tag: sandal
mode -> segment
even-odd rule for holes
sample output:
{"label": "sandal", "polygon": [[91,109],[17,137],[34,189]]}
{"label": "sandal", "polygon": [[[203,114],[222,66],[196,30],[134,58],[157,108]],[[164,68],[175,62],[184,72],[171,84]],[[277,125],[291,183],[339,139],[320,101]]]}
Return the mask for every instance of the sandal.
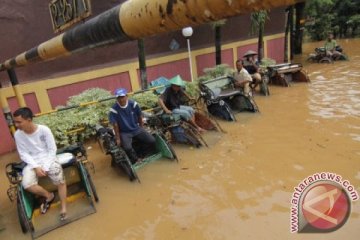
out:
{"label": "sandal", "polygon": [[54,201],[55,197],[54,193],[53,195],[53,198],[49,201],[48,202],[45,198],[45,201],[41,204],[40,209],[41,213],[44,214],[47,212],[50,207],[51,203]]}
{"label": "sandal", "polygon": [[64,213],[60,213],[60,221],[65,221],[67,218],[66,212]]}

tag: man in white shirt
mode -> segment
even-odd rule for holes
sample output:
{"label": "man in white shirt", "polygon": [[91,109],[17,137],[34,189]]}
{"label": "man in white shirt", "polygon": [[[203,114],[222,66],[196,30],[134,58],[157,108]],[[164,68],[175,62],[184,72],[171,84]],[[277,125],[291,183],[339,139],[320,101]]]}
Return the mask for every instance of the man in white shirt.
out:
{"label": "man in white shirt", "polygon": [[248,72],[243,66],[242,59],[241,61],[240,59],[236,61],[236,66],[237,70],[234,74],[235,83],[235,87],[242,88],[246,96],[249,96],[251,92],[250,85],[251,81],[252,83],[252,78],[250,74]]}
{"label": "man in white shirt", "polygon": [[55,197],[54,193],[50,192],[46,190],[38,184],[38,177],[43,177],[48,176],[58,188],[58,192],[61,204],[60,220],[66,220],[66,201],[67,189],[63,172],[61,165],[57,162],[56,153],[57,149],[54,137],[50,129],[46,126],[33,123],[33,114],[30,108],[24,107],[14,111],[14,122],[17,129],[14,135],[17,149],[21,160],[28,164],[23,170],[22,186],[28,191],[34,194],[39,195],[45,198],[45,201],[40,205],[41,213],[45,214]]}

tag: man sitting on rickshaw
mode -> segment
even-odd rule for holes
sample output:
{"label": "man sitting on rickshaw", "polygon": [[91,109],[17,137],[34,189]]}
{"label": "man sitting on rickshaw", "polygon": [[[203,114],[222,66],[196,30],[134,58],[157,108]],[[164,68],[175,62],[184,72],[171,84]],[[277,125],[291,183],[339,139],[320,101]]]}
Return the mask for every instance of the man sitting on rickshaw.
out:
{"label": "man sitting on rickshaw", "polygon": [[190,123],[200,132],[204,132],[205,130],[197,125],[195,121],[195,110],[190,106],[184,105],[184,97],[190,100],[193,99],[181,88],[186,86],[184,82],[178,74],[177,76],[169,80],[170,85],[159,98],[159,104],[164,111],[168,114],[174,113],[175,114],[179,114],[181,118]]}
{"label": "man sitting on rickshaw", "polygon": [[251,90],[250,85],[253,81],[251,76],[248,72],[243,66],[243,62],[240,58],[236,61],[236,65],[237,71],[233,74],[234,82],[235,87],[239,88],[243,90],[245,96],[251,96]]}
{"label": "man sitting on rickshaw", "polygon": [[143,160],[139,158],[132,145],[133,139],[135,139],[144,144],[151,150],[156,149],[155,144],[155,138],[148,132],[143,128],[143,118],[141,109],[137,102],[132,100],[128,100],[127,91],[125,88],[120,88],[115,90],[115,95],[117,99],[116,103],[111,107],[109,115],[109,122],[113,125],[115,134],[116,141],[117,145],[122,146],[126,153],[133,163]]}
{"label": "man sitting on rickshaw", "polygon": [[340,58],[341,54],[340,52],[336,50],[337,44],[336,40],[334,38],[333,34],[330,33],[324,45],[324,47],[326,51],[327,56],[331,57],[332,59],[337,60]]}
{"label": "man sitting on rickshaw", "polygon": [[258,61],[254,57],[258,54],[254,51],[250,50],[244,54],[243,66],[248,72],[251,76],[253,80],[252,84],[251,82],[251,86],[254,90],[256,87],[256,86],[262,82],[261,74],[260,73],[260,69],[258,65]]}
{"label": "man sitting on rickshaw", "polygon": [[16,146],[21,160],[27,164],[23,170],[22,186],[28,191],[36,195],[44,197],[44,200],[40,207],[41,213],[45,214],[50,207],[55,198],[54,193],[48,191],[38,184],[38,178],[47,176],[51,179],[52,183],[58,187],[58,192],[61,204],[60,219],[63,222],[66,218],[66,202],[67,188],[62,167],[57,160],[56,153],[57,149],[54,137],[50,129],[46,126],[33,123],[33,114],[30,108],[24,107],[14,111],[14,122],[17,129],[14,135]]}

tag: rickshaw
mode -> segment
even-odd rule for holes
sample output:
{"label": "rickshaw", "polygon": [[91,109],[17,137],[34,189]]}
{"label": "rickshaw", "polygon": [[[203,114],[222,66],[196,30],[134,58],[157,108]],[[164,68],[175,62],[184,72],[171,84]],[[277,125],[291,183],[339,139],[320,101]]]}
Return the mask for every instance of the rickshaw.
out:
{"label": "rickshaw", "polygon": [[122,148],[116,144],[115,134],[113,128],[99,124],[97,124],[95,128],[99,144],[103,152],[107,155],[111,155],[111,166],[119,169],[123,171],[128,177],[130,181],[138,180],[138,182],[141,182],[136,172],[136,170],[146,164],[159,159],[165,158],[178,161],[178,159],[174,150],[163,135],[160,132],[154,131],[152,133],[156,141],[156,149],[152,150],[150,149],[146,149],[137,142],[135,140],[133,143],[133,147],[135,151],[143,160],[140,162],[133,162]]}
{"label": "rickshaw", "polygon": [[326,51],[325,47],[319,47],[315,48],[314,53],[309,54],[307,61],[310,61],[320,63],[333,63],[333,61],[338,60],[348,60],[347,54],[343,53],[343,49],[339,45],[335,47],[335,50],[340,53],[342,54],[336,59],[333,57],[328,56]]}
{"label": "rickshaw", "polygon": [[[198,148],[202,146],[208,146],[206,142],[196,128],[189,123],[181,119],[179,114],[166,114],[160,107],[156,107],[151,110],[153,112],[145,111],[145,118],[150,129],[152,129],[162,133],[169,141],[179,143],[187,144],[192,145]],[[195,106],[198,102],[193,100],[188,102],[188,99],[184,99],[185,105],[191,105],[195,110],[195,121],[197,125],[206,130],[213,130],[217,131],[222,130],[220,126],[217,122],[212,120],[200,109]],[[161,94],[165,91],[165,88],[171,85],[170,81],[163,77],[157,79],[150,82],[150,86],[159,88],[154,92],[157,96]],[[175,79],[178,81],[183,81],[179,75],[178,75],[171,79]]]}
{"label": "rickshaw", "polygon": [[48,178],[39,178],[39,184],[47,190],[55,193],[55,201],[45,215],[40,213],[40,207],[41,201],[40,197],[34,195],[23,188],[21,184],[22,176],[22,169],[27,165],[23,162],[13,162],[6,165],[6,175],[10,183],[10,188],[6,191],[11,202],[16,201],[18,218],[23,234],[30,232],[33,239],[41,236],[52,230],[96,212],[94,201],[98,203],[99,199],[96,189],[89,172],[90,167],[93,167],[87,159],[86,151],[82,144],[78,143],[59,150],[57,151],[57,157],[63,168],[67,186],[68,195],[67,199],[69,211],[65,220],[61,221],[53,215],[57,210],[52,211],[52,207],[57,205],[56,201],[58,198],[56,188]]}
{"label": "rickshaw", "polygon": [[234,87],[234,78],[230,76],[222,76],[212,79],[203,81],[199,83],[200,96],[204,101],[206,105],[208,112],[213,115],[224,119],[230,121],[236,121],[233,111],[240,111],[259,112],[258,107],[253,97],[245,95],[242,90]]}
{"label": "rickshaw", "polygon": [[249,84],[253,92],[255,92],[255,89],[257,85],[259,85],[260,93],[261,94],[265,96],[269,96],[270,94],[269,85],[268,87],[269,79],[268,73],[267,69],[260,69],[261,81],[260,83],[255,83],[256,80],[253,76],[252,78],[253,82]]}
{"label": "rickshaw", "polygon": [[202,146],[208,146],[204,139],[202,137],[200,133],[190,124],[182,120],[178,114],[167,114],[160,110],[159,111],[150,113],[149,112],[145,112],[146,125],[151,129],[155,131],[160,132],[162,136],[172,142],[186,144],[194,146],[198,148]]}
{"label": "rickshaw", "polygon": [[269,83],[286,87],[290,86],[292,82],[310,82],[310,79],[308,75],[304,70],[302,66],[302,64],[298,63],[281,63],[283,64],[271,65],[267,67],[269,79]]}

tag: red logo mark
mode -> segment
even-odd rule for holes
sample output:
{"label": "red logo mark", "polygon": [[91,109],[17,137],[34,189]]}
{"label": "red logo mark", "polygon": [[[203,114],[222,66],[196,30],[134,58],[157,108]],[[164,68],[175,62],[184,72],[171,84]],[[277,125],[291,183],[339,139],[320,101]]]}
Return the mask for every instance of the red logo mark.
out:
{"label": "red logo mark", "polygon": [[312,227],[321,231],[333,231],[337,229],[343,225],[346,221],[349,215],[350,211],[350,202],[348,196],[342,188],[329,183],[323,183],[312,187],[307,192],[303,199],[302,203],[302,207],[303,215],[308,224],[312,226]]}

